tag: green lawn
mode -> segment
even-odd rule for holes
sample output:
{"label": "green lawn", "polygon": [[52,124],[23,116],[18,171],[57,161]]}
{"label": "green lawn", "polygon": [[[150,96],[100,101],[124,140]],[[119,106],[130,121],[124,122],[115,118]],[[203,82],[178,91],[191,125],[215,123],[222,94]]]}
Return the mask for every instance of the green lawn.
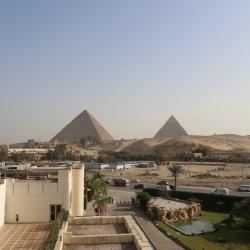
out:
{"label": "green lawn", "polygon": [[[213,233],[194,236],[187,236],[177,232],[177,231],[170,227],[166,224],[157,220],[157,223],[161,229],[170,234],[179,240],[187,246],[194,250],[250,250],[250,232],[244,231],[237,229],[237,230],[230,228],[230,226],[221,223],[224,219],[228,217],[228,214],[208,212],[203,212],[202,218],[209,220],[215,227],[216,231]],[[225,243],[219,243],[217,239],[225,239]]]}

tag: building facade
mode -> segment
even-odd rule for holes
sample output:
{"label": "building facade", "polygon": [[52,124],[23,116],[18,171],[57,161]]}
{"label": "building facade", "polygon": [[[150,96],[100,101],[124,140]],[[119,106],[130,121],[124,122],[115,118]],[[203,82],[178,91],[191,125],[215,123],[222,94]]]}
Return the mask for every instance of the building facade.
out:
{"label": "building facade", "polygon": [[0,225],[6,223],[12,223],[19,222],[23,223],[42,222],[47,222],[54,221],[57,215],[62,208],[68,211],[70,215],[78,216],[82,216],[84,212],[83,206],[84,202],[83,200],[84,196],[84,168],[82,167],[74,168],[76,167],[66,167],[58,170],[58,181],[46,180],[23,180],[7,179],[1,180],[0,189]]}

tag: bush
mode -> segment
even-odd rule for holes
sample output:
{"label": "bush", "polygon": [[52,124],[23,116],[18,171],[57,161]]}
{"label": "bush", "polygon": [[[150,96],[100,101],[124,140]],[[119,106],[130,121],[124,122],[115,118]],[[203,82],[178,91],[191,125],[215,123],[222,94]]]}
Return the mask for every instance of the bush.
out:
{"label": "bush", "polygon": [[69,212],[61,208],[61,210],[57,217],[56,221],[51,224],[49,234],[47,239],[42,248],[42,250],[49,250],[54,249],[57,239],[60,228],[61,229],[63,222],[67,220]]}
{"label": "bush", "polygon": [[137,194],[137,199],[139,202],[140,207],[144,210],[146,210],[146,208],[148,201],[152,200],[151,199],[151,196],[146,192],[141,192]]}
{"label": "bush", "polygon": [[223,237],[221,237],[217,239],[217,242],[222,244],[227,242],[226,241]]}

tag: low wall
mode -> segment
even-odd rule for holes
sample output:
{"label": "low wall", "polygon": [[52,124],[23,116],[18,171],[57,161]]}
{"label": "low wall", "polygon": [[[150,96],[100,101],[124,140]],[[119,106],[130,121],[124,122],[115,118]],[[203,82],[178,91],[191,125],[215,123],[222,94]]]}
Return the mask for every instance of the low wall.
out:
{"label": "low wall", "polygon": [[65,232],[67,233],[63,233],[63,241],[65,245],[87,245],[106,244],[117,244],[130,243],[134,243],[134,235],[132,234],[122,234],[116,235],[118,234],[100,235],[90,235],[78,236],[80,235],[74,236],[72,234],[72,232]]}
{"label": "low wall", "polygon": [[6,184],[5,180],[2,180],[1,178],[0,183],[0,228],[5,222],[5,214],[6,198]]}
{"label": "low wall", "polygon": [[97,225],[114,224],[123,224],[124,222],[124,217],[122,216],[93,216],[89,217],[69,217],[69,224],[84,225]]}
{"label": "low wall", "polygon": [[128,232],[133,234],[134,236],[134,244],[137,250],[151,250],[153,249],[150,244],[144,233],[134,219],[130,216],[124,216],[124,223],[126,228]]}
{"label": "low wall", "polygon": [[62,250],[63,248],[64,241],[63,234],[67,231],[68,225],[68,221],[67,221],[63,223],[62,226],[62,227],[59,232],[58,235],[57,241],[55,246],[54,250]]}

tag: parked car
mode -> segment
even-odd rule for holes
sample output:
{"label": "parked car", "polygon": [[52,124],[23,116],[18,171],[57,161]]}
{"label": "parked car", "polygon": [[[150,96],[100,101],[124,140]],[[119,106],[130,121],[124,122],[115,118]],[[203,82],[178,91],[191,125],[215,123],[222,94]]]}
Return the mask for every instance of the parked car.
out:
{"label": "parked car", "polygon": [[160,181],[156,184],[159,185],[168,185],[168,182],[164,180]]}
{"label": "parked car", "polygon": [[111,185],[112,184],[112,180],[105,180],[105,182],[107,185]]}
{"label": "parked car", "polygon": [[169,183],[169,186],[171,191],[175,191],[176,190],[174,185],[170,185]]}
{"label": "parked car", "polygon": [[239,185],[237,189],[239,192],[250,192],[250,185]]}
{"label": "parked car", "polygon": [[131,183],[130,182],[128,179],[124,178],[120,178],[116,179],[113,179],[115,186],[127,186]]}
{"label": "parked car", "polygon": [[133,179],[129,182],[134,183],[140,183],[140,180],[138,179]]}
{"label": "parked car", "polygon": [[167,190],[171,190],[170,186],[167,181],[166,181],[162,180],[164,181],[159,181],[156,186],[156,188],[164,189]]}
{"label": "parked car", "polygon": [[229,195],[229,189],[227,188],[221,187],[217,187],[212,193],[212,194],[219,195]]}
{"label": "parked car", "polygon": [[136,184],[134,187],[134,189],[144,189],[144,184]]}

